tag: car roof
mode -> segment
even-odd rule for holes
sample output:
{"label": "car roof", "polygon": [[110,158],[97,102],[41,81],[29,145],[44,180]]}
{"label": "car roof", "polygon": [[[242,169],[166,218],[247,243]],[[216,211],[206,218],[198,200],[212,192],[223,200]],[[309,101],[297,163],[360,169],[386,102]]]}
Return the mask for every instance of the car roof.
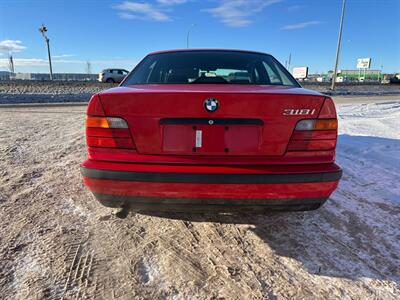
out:
{"label": "car roof", "polygon": [[258,54],[271,55],[268,53],[257,51],[250,50],[230,49],[225,49],[201,48],[195,48],[193,49],[180,49],[162,50],[149,53],[149,55],[159,54],[166,53],[185,52],[204,52],[208,51],[225,52],[236,52],[253,53]]}

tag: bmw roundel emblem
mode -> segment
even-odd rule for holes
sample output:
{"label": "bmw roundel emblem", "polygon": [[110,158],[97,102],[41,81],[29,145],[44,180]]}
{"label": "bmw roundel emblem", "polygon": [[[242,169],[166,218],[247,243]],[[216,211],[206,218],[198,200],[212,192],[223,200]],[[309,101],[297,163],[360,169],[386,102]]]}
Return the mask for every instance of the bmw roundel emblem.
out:
{"label": "bmw roundel emblem", "polygon": [[205,109],[210,112],[213,112],[217,110],[219,106],[219,102],[214,98],[209,98],[205,100],[204,105]]}

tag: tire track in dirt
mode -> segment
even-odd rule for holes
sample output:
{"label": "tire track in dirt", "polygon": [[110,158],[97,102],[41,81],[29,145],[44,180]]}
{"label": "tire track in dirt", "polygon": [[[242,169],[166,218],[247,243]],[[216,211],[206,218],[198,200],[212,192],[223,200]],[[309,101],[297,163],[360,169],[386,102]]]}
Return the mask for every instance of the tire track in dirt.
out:
{"label": "tire track in dirt", "polygon": [[93,284],[92,273],[93,271],[95,254],[93,250],[88,250],[86,245],[89,235],[76,243],[71,244],[65,258],[65,270],[69,273],[66,277],[65,284],[61,295],[55,295],[55,298],[59,299],[79,299],[84,298],[92,286]]}

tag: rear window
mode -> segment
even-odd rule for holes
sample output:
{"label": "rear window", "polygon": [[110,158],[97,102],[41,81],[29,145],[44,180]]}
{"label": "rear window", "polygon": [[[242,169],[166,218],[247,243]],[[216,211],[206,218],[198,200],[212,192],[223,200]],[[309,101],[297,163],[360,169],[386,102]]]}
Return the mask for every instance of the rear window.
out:
{"label": "rear window", "polygon": [[186,52],[171,52],[155,54],[147,56],[131,73],[123,83],[122,85],[154,84],[196,84],[209,83],[222,84],[277,85],[294,86],[299,87],[298,83],[278,61],[270,55],[258,53],[254,53],[235,51],[190,51]]}

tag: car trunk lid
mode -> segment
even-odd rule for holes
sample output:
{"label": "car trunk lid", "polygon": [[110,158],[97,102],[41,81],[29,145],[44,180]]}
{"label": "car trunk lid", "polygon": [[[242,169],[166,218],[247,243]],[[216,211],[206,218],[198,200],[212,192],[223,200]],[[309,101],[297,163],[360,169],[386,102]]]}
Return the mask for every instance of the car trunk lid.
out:
{"label": "car trunk lid", "polygon": [[[187,85],[164,85],[150,85],[114,88],[100,94],[101,103],[107,116],[120,117],[127,121],[138,152],[142,154],[163,155],[209,155],[218,156],[237,155],[252,156],[256,155],[269,156],[279,156],[285,153],[290,139],[297,122],[302,119],[317,117],[325,97],[318,93],[299,88],[276,86],[264,86],[203,84]],[[207,111],[205,104],[206,99],[218,100],[219,107],[213,112]]]}

